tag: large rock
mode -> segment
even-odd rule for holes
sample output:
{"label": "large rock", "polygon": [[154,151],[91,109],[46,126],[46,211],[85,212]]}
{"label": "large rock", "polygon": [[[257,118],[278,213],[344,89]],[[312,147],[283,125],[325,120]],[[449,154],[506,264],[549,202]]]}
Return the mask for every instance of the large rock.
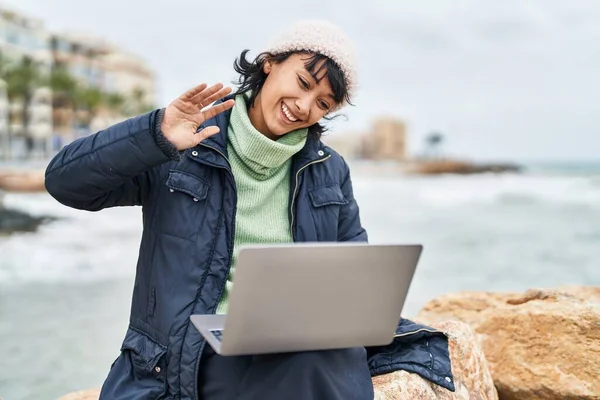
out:
{"label": "large rock", "polygon": [[55,220],[56,218],[48,216],[33,216],[25,212],[14,209],[9,209],[4,206],[4,192],[2,189],[2,176],[0,172],[0,235],[5,235],[18,232],[35,232],[40,225]]}
{"label": "large rock", "polygon": [[94,389],[92,390],[85,390],[71,393],[64,396],[59,399],[60,400],[98,400],[100,393],[100,389]]}
{"label": "large rock", "polygon": [[520,172],[522,167],[515,164],[475,164],[467,161],[443,159],[441,160],[422,160],[413,162],[406,165],[405,172],[413,174],[435,175],[440,174],[459,174],[466,175],[470,174],[489,173]]}
{"label": "large rock", "polygon": [[451,392],[446,389],[425,380],[415,374],[404,371],[399,371],[372,378],[375,390],[375,400],[410,400],[415,399],[426,400],[433,399],[444,400],[459,399],[463,400],[474,399],[499,399],[488,367],[488,363],[478,342],[474,330],[467,324],[457,321],[446,321],[433,324],[432,327],[449,334],[449,349],[452,362],[452,371],[454,376],[455,392]]}
{"label": "large rock", "polygon": [[482,344],[500,399],[600,399],[600,287],[564,287],[552,290],[531,290],[524,293],[495,293],[463,292],[442,296],[426,304],[417,317],[421,322],[431,324],[452,318],[468,323],[475,329]]}
{"label": "large rock", "polygon": [[[424,400],[434,399],[439,400],[467,400],[471,399],[486,400],[493,400],[498,398],[486,359],[477,341],[475,332],[469,325],[458,321],[446,321],[433,325],[437,329],[446,332],[449,336],[450,351],[456,392],[451,392],[439,386],[426,381],[416,374],[400,371],[372,378],[375,391],[375,400],[411,400],[415,399]],[[63,397],[58,400],[98,400],[99,390],[92,390],[76,392]]]}

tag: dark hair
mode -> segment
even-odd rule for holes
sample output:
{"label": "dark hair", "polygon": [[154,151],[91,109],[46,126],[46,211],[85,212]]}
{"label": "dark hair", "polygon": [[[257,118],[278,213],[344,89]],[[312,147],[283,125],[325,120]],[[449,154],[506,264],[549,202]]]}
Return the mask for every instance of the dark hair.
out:
{"label": "dark hair", "polygon": [[[240,75],[238,80],[233,82],[239,85],[235,95],[241,94],[251,91],[251,95],[249,99],[249,107],[253,106],[257,95],[262,88],[268,75],[263,70],[264,63],[269,60],[275,63],[280,63],[284,61],[293,54],[305,54],[309,55],[308,59],[305,65],[307,69],[318,83],[326,76],[332,88],[334,99],[337,105],[345,101],[351,105],[347,84],[344,74],[338,65],[331,59],[321,54],[305,51],[291,51],[275,55],[268,52],[261,53],[252,61],[248,61],[246,56],[249,51],[248,49],[241,52],[241,56],[234,61],[234,68]],[[318,122],[308,128],[308,135],[318,140],[326,130],[327,131],[326,127]],[[340,115],[325,117],[323,118],[330,121]],[[318,69],[317,66],[323,61],[324,61]],[[325,74],[320,73],[325,69]]]}

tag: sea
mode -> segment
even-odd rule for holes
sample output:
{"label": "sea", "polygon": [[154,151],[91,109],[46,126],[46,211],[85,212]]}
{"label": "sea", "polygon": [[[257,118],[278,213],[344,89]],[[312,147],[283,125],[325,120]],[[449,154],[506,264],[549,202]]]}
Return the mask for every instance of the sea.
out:
{"label": "sea", "polygon": [[[411,176],[387,172],[377,173],[363,165],[353,166],[353,183],[363,222],[372,243],[421,243],[424,248],[403,313],[405,317],[415,316],[426,302],[444,293],[462,291],[522,291],[532,288],[550,288],[562,285],[600,285],[600,163],[526,163],[521,173],[469,175]],[[58,218],[36,232],[0,237],[0,397],[4,400],[34,400],[55,399],[72,391],[100,387],[118,353],[126,330],[141,232],[141,212],[139,208],[117,208],[94,212],[77,211],[61,205],[48,195],[42,194],[5,194],[4,205],[36,215],[49,215]]]}

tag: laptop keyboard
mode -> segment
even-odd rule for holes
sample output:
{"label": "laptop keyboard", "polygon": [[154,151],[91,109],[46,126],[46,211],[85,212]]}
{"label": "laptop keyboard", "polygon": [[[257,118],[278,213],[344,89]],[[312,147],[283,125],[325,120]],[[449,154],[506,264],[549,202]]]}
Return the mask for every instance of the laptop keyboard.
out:
{"label": "laptop keyboard", "polygon": [[211,330],[211,332],[216,339],[220,342],[222,341],[223,330]]}

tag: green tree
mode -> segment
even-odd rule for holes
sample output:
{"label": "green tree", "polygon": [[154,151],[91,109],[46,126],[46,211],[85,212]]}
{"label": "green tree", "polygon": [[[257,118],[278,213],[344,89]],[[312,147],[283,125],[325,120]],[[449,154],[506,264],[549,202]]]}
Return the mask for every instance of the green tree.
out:
{"label": "green tree", "polygon": [[55,122],[60,126],[62,130],[73,128],[75,120],[88,127],[92,120],[100,108],[106,103],[104,93],[97,88],[84,85],[77,81],[67,69],[61,66],[57,66],[53,69],[50,80],[50,85],[53,92],[53,104],[55,111]]}
{"label": "green tree", "polygon": [[[10,127],[10,120],[9,109],[3,110],[8,118],[6,129],[6,132],[0,132],[0,136],[5,135],[5,139],[0,142],[0,146],[6,147],[2,152],[6,159],[10,159],[11,155],[11,151],[12,141]],[[6,91],[6,82],[8,69],[10,65],[8,60],[1,51],[0,53],[0,79],[3,83],[2,91]]]}
{"label": "green tree", "polygon": [[9,71],[10,62],[5,55],[1,52],[0,53],[0,79],[5,80],[6,80],[8,69]]}
{"label": "green tree", "polygon": [[131,97],[136,109],[135,114],[141,114],[149,112],[154,109],[153,105],[146,102],[146,91],[140,87],[136,87],[132,92]]}
{"label": "green tree", "polygon": [[53,94],[53,107],[63,107],[74,108],[76,103],[76,92],[78,85],[77,81],[73,77],[68,70],[61,66],[55,66],[52,70],[50,78],[50,84]]}
{"label": "green tree", "polygon": [[92,87],[85,87],[80,85],[76,92],[76,99],[77,109],[80,121],[88,128],[92,120],[105,102],[105,96],[103,92],[96,88]]}
{"label": "green tree", "polygon": [[143,88],[135,88],[128,97],[119,93],[106,93],[98,88],[89,86],[80,82],[63,65],[54,65],[49,75],[44,74],[36,63],[31,59],[26,57],[16,62],[6,59],[0,52],[0,78],[6,82],[8,99],[10,103],[21,102],[23,105],[20,117],[22,123],[24,136],[29,137],[30,116],[29,111],[36,89],[48,85],[52,91],[53,120],[56,127],[64,131],[74,128],[76,119],[84,125],[89,126],[92,120],[103,107],[113,113],[127,116],[143,113],[151,110],[153,106],[145,102],[146,93]]}
{"label": "green tree", "polygon": [[53,117],[54,123],[58,130],[64,133],[73,128],[73,117],[77,101],[77,92],[78,84],[76,80],[67,69],[59,65],[55,65],[52,69],[49,81],[49,84],[52,91],[53,103]]}
{"label": "green tree", "polygon": [[126,101],[124,96],[118,93],[109,93],[105,95],[105,100],[107,108],[112,111],[118,113],[124,113],[124,108]]}
{"label": "green tree", "polygon": [[21,112],[21,120],[23,128],[23,134],[27,136],[29,127],[29,107],[33,98],[36,89],[44,85],[45,81],[44,77],[39,68],[31,58],[23,57],[18,63],[9,65],[6,72],[7,92],[10,102],[21,101],[23,105]]}

